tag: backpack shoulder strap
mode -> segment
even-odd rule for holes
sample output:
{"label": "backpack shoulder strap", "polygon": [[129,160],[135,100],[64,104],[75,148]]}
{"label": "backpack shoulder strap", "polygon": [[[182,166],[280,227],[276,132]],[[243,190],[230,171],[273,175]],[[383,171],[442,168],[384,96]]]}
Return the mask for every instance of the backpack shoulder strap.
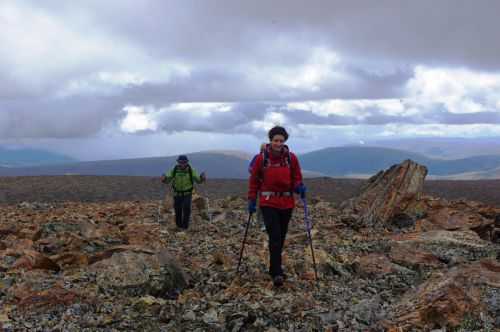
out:
{"label": "backpack shoulder strap", "polygon": [[263,168],[267,167],[269,163],[269,153],[267,149],[267,147],[263,152],[263,154],[262,167]]}
{"label": "backpack shoulder strap", "polygon": [[287,155],[287,159],[288,167],[290,168],[290,172],[292,181],[292,184],[295,177],[295,172],[296,170],[293,164],[292,163],[291,153],[288,149]]}
{"label": "backpack shoulder strap", "polygon": [[262,181],[264,177],[264,169],[268,166],[269,160],[269,153],[266,146],[266,148],[261,152],[262,158],[261,164],[260,166],[259,175],[261,179]]}
{"label": "backpack shoulder strap", "polygon": [[187,169],[188,167],[189,176],[192,187],[194,183],[193,180],[193,171],[190,165],[188,163]]}

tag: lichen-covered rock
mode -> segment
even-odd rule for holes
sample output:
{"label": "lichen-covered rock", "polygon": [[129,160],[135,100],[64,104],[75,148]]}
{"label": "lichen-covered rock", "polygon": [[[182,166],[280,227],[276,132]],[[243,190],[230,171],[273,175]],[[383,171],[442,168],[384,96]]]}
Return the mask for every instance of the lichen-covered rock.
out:
{"label": "lichen-covered rock", "polygon": [[118,293],[125,293],[131,296],[141,296],[149,294],[160,297],[171,297],[186,287],[187,283],[183,273],[181,269],[172,257],[163,251],[153,255],[144,253],[132,252],[120,252],[113,254],[110,258],[102,260],[92,265],[90,270],[96,272],[96,280],[99,287],[102,292],[111,294]]}
{"label": "lichen-covered rock", "polygon": [[395,218],[397,223],[404,219],[404,226],[411,225],[414,220],[420,214],[418,202],[422,193],[424,180],[427,173],[427,168],[410,160],[407,160],[400,164],[393,166],[386,171],[382,171],[370,178],[362,189],[360,195],[343,203],[340,207],[344,210],[344,214],[355,214],[359,216],[357,222],[359,226],[368,227],[392,227],[391,221]]}
{"label": "lichen-covered rock", "polygon": [[447,272],[437,274],[414,290],[410,290],[393,308],[390,321],[385,323],[386,327],[399,328],[405,331],[412,329],[430,329],[438,327],[455,328],[459,326],[467,316],[472,317],[480,321],[481,312],[488,312],[496,316],[498,308],[497,295],[491,289],[500,290],[500,263],[492,260],[484,260],[464,266],[453,268]]}
{"label": "lichen-covered rock", "polygon": [[[421,254],[426,253],[438,258],[438,260],[451,266],[454,265],[485,258],[494,258],[499,249],[490,242],[482,239],[474,231],[449,231],[440,230],[418,233],[410,233],[393,237],[395,240],[392,251],[394,256],[396,255],[394,251],[400,249],[404,252],[405,248],[411,248],[406,253],[406,257],[400,257],[400,259],[410,263],[416,259],[411,253],[420,250]],[[432,264],[438,264],[431,256],[423,256],[435,263]]]}

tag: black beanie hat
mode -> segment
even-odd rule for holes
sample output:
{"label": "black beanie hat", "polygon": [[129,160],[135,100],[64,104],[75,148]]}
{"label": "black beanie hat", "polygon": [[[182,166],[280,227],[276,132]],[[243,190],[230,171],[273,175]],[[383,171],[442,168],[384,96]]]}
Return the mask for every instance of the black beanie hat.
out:
{"label": "black beanie hat", "polygon": [[188,159],[186,155],[180,155],[177,159],[178,162],[188,162]]}

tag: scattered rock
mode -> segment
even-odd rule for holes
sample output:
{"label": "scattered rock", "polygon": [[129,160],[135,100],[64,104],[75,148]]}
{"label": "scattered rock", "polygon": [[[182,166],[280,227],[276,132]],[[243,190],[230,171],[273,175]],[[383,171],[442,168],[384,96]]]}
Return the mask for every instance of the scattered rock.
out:
{"label": "scattered rock", "polygon": [[[492,330],[500,326],[499,267],[500,248],[498,244],[500,209],[465,200],[451,201],[421,195],[421,184],[426,169],[407,161],[373,177],[359,197],[344,204],[341,209],[317,197],[310,199],[309,211],[313,226],[312,237],[319,277],[316,282],[310,247],[304,229],[302,207],[298,206],[289,227],[283,258],[283,265],[287,278],[282,288],[275,289],[268,274],[267,234],[252,223],[247,237],[240,273],[235,272],[247,218],[245,198],[235,196],[210,201],[208,206],[199,198],[190,228],[185,232],[176,232],[172,210],[165,214],[159,201],[144,201],[101,203],[61,203],[43,207],[27,204],[2,206],[0,213],[0,330],[71,331],[87,330],[206,331],[384,331],[454,329],[463,331]],[[206,222],[196,211],[208,208],[213,222]],[[162,215],[163,225],[158,222],[158,209]]]}

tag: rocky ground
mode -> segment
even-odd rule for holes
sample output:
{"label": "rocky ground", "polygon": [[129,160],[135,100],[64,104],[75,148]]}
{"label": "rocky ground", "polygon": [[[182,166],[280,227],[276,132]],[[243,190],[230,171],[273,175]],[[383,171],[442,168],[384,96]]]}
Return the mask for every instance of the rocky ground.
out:
{"label": "rocky ground", "polygon": [[235,271],[246,219],[245,202],[239,195],[207,199],[203,197],[195,199],[192,226],[187,232],[176,232],[170,209],[161,208],[158,200],[103,202],[27,202],[2,206],[0,216],[0,328],[6,331],[303,331],[500,331],[500,208],[465,200],[452,201],[422,194],[425,170],[411,164],[403,164],[372,179],[351,199],[339,204],[326,200],[311,198],[308,203],[313,225],[313,245],[319,276],[316,280],[303,220],[303,207],[297,207],[288,234],[284,257],[284,266],[288,277],[284,287],[275,289],[266,273],[268,260],[266,235],[255,222],[251,225],[240,274]]}
{"label": "rocky ground", "polygon": [[[35,201],[48,203],[73,201],[87,202],[136,201],[134,200],[147,201],[156,200],[165,195],[167,187],[159,182],[159,178],[132,176],[85,176],[70,175],[62,176],[0,177],[0,204],[16,204],[25,201],[31,202]],[[464,199],[483,202],[492,205],[500,206],[500,180],[453,181],[435,180],[426,180],[423,190],[426,194],[448,199]],[[311,196],[318,196],[327,201],[338,204],[358,194],[361,186],[367,181],[358,179],[330,178],[307,178],[305,182]],[[248,182],[244,180],[214,179],[209,178],[207,182],[197,188],[200,194],[215,199],[221,199],[231,195],[246,197],[246,193]]]}

